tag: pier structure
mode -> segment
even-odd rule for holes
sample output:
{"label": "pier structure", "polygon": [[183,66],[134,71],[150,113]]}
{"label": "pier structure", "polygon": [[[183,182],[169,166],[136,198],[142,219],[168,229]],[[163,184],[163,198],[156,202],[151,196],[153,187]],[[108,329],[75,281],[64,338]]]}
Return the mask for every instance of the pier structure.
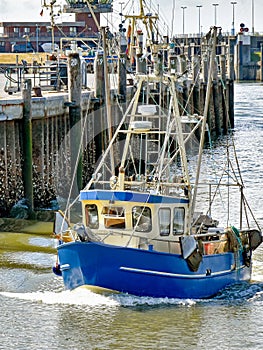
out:
{"label": "pier structure", "polygon": [[[228,56],[228,60],[233,62],[234,69],[231,68],[232,79],[239,81],[263,81],[263,60],[262,47],[263,37],[262,33],[240,31],[235,35],[222,32],[221,39],[221,44],[217,50],[217,54],[220,54],[219,50],[223,50],[222,53]],[[186,35],[176,35],[173,39],[177,48],[177,54],[183,49],[185,54],[190,58],[191,52],[191,47],[194,46],[197,54],[202,55],[202,42],[204,41],[205,35],[195,34],[190,35],[184,34]]]}
{"label": "pier structure", "polygon": [[[67,78],[61,90],[52,88],[50,92],[30,89],[30,71],[23,76],[22,95],[16,97],[12,94],[0,100],[0,216],[14,216],[27,217],[33,212],[39,211],[43,213],[43,209],[58,209],[61,205],[60,201],[70,195],[74,197],[91,176],[98,160],[106,148],[109,141],[109,124],[113,132],[122,117],[121,107],[124,112],[126,105],[136,91],[136,74],[149,74],[153,71],[157,74],[175,75],[178,82],[177,86],[180,114],[185,115],[197,114],[202,115],[208,79],[208,71],[209,59],[205,49],[208,44],[208,39],[202,41],[200,55],[200,45],[177,45],[173,42],[156,46],[150,60],[143,56],[139,45],[135,50],[135,67],[131,64],[131,60],[123,50],[119,58],[117,73],[111,73],[112,78],[117,78],[118,83],[114,85],[110,84],[110,94],[106,94],[104,87],[105,75],[109,71],[98,53],[96,57],[95,66],[95,75],[96,83],[94,89],[82,85],[82,70],[78,53],[70,53],[67,60]],[[228,132],[228,128],[234,128],[234,81],[233,76],[234,62],[226,47],[218,40],[217,53],[213,71],[213,80],[208,117],[212,139]],[[106,111],[109,105],[108,101],[114,102],[111,107],[112,120],[108,123]],[[133,79],[126,76],[128,70],[135,69]],[[149,94],[154,95],[156,87],[149,84]],[[16,210],[18,203],[30,210]],[[135,33],[139,43],[142,33]],[[141,63],[136,67],[136,60]]]}

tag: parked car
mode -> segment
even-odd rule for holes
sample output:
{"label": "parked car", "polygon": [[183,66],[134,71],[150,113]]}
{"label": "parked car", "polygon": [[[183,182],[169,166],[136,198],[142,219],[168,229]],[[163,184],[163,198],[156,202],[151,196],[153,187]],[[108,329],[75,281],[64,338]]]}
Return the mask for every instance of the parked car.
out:
{"label": "parked car", "polygon": [[12,52],[15,53],[31,53],[35,52],[35,50],[31,43],[32,42],[27,42],[29,43],[24,44],[26,43],[20,44],[13,44],[12,47]]}

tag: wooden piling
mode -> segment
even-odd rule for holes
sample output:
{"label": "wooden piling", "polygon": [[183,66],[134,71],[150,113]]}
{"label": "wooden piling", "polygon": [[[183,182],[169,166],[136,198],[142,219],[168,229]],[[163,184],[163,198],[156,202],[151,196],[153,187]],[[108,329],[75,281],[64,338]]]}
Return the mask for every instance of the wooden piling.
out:
{"label": "wooden piling", "polygon": [[193,74],[192,76],[192,80],[195,85],[197,85],[199,84],[200,74],[200,57],[196,55],[193,56],[191,61],[192,65],[192,70]]}
{"label": "wooden piling", "polygon": [[182,114],[186,115],[191,114],[191,112],[189,102],[189,92],[187,82],[187,80],[184,80],[183,85],[183,103],[184,113]]}
{"label": "wooden piling", "polygon": [[207,83],[208,79],[208,58],[206,54],[203,54],[202,61],[202,65],[203,79],[204,83]]}
{"label": "wooden piling", "polygon": [[229,112],[229,121],[231,128],[234,128],[234,82],[233,80],[229,80],[228,92],[229,100],[228,98]]}
{"label": "wooden piling", "polygon": [[224,83],[226,80],[226,62],[225,55],[222,55],[221,53],[220,58],[220,73],[221,79]]}
{"label": "wooden piling", "polygon": [[118,80],[118,99],[124,102],[126,101],[127,89],[127,53],[126,55],[127,42],[124,34],[123,32],[120,36],[119,47],[120,45],[120,53],[118,57],[118,64],[117,68]]}
{"label": "wooden piling", "polygon": [[118,96],[119,100],[124,102],[126,101],[127,89],[127,82],[126,63],[126,53],[122,53],[119,55],[118,62],[118,66],[117,70],[118,74]]}
{"label": "wooden piling", "polygon": [[200,84],[200,109],[199,114],[202,115],[203,115],[204,111],[204,105],[206,93],[207,84],[206,83],[202,81]]}
{"label": "wooden piling", "polygon": [[237,74],[236,73],[237,80],[243,80],[243,42],[241,41],[239,41],[236,47],[237,51],[237,70],[236,68]]}
{"label": "wooden piling", "polygon": [[33,182],[32,159],[32,101],[31,96],[32,84],[30,78],[24,81],[22,93],[23,103],[23,109],[22,128],[23,132],[22,135],[22,152],[23,156],[22,157],[23,161],[22,170],[22,174],[24,189],[24,196],[27,202],[29,210],[29,217],[32,218],[34,217],[34,212],[33,189]]}
{"label": "wooden piling", "polygon": [[[234,128],[234,84],[235,76],[237,80],[241,80],[240,79],[241,74],[243,79],[243,66],[238,68],[236,73],[235,75],[234,55],[230,54],[228,58],[228,79],[226,80],[225,91],[225,101],[226,117],[224,121],[224,133],[226,134],[228,133],[228,129],[229,127]],[[240,49],[239,45],[238,44],[238,61],[242,63],[242,44]]]}
{"label": "wooden piling", "polygon": [[222,93],[222,106],[223,104],[222,113],[222,130],[225,135],[228,133],[229,123],[229,79],[227,79],[224,85],[222,88],[221,95]]}
{"label": "wooden piling", "polygon": [[196,114],[200,115],[200,58],[199,56],[194,54],[192,57],[192,66],[193,76],[192,80],[193,86],[193,107],[192,109],[194,114]]}
{"label": "wooden piling", "polygon": [[233,54],[229,54],[228,59],[228,71],[227,76],[228,74],[228,79],[233,80],[234,82],[235,78],[235,71],[234,60],[234,56]]}
{"label": "wooden piling", "polygon": [[199,115],[201,114],[200,107],[200,86],[198,85],[194,85],[193,88],[193,113]]}
{"label": "wooden piling", "polygon": [[81,138],[81,129],[82,131],[81,122],[81,102],[82,104],[81,97],[82,84],[80,59],[78,53],[70,53],[68,59],[68,64],[69,86],[69,111],[70,131],[71,153],[71,172],[73,184],[72,196],[76,196],[82,188],[82,150],[80,150]]}
{"label": "wooden piling", "polygon": [[101,100],[102,103],[105,99],[105,92],[104,73],[104,64],[103,53],[99,51],[97,51],[94,64],[94,71],[95,77],[94,78],[95,86],[95,97]]}
{"label": "wooden piling", "polygon": [[221,130],[220,113],[219,94],[218,82],[214,80],[213,83],[212,89],[213,93],[214,114],[215,132],[217,136],[221,135]]}

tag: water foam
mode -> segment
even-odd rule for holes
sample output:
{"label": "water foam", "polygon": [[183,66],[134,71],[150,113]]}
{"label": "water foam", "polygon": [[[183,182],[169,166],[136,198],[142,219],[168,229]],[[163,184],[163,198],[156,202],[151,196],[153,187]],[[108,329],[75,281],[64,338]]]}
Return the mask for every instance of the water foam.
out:
{"label": "water foam", "polygon": [[68,305],[101,306],[115,307],[118,306],[127,307],[146,306],[165,306],[172,305],[191,306],[196,304],[196,301],[189,299],[158,298],[146,297],[141,297],[125,294],[98,294],[83,288],[79,288],[72,291],[63,291],[59,292],[45,291],[41,291],[26,293],[0,292],[0,295],[10,298],[16,298],[22,300],[26,300],[34,302],[40,302],[46,304],[61,304]]}
{"label": "water foam", "polygon": [[115,301],[102,295],[93,293],[87,290],[82,289],[78,289],[73,291],[69,291],[53,292],[51,291],[23,293],[1,292],[0,294],[6,297],[19,299],[26,300],[34,302],[41,302],[45,304],[54,304],[77,305],[100,306],[102,305],[115,306],[119,304]]}

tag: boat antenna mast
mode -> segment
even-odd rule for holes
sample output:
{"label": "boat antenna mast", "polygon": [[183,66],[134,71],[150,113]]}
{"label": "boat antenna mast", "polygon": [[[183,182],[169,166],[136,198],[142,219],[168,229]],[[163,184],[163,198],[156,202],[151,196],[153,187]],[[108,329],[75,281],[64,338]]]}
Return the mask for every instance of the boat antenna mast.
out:
{"label": "boat antenna mast", "polygon": [[[113,137],[112,132],[112,123],[111,104],[110,89],[110,85],[107,70],[108,72],[107,65],[107,53],[106,36],[106,32],[105,27],[101,27],[97,19],[93,10],[92,6],[88,0],[85,0],[95,23],[102,36],[103,50],[103,55],[105,86],[105,93],[107,122],[109,141],[110,143]],[[114,154],[112,146],[110,149],[110,160],[111,172],[113,176],[114,174],[115,165],[114,162]]]}
{"label": "boat antenna mast", "polygon": [[212,73],[214,68],[214,64],[216,57],[217,29],[219,29],[215,26],[210,29],[210,31],[207,36],[210,34],[210,41],[212,48],[210,56],[209,69],[208,80],[206,92],[205,103],[203,117],[201,132],[200,139],[199,149],[197,165],[196,176],[193,194],[192,201],[192,206],[191,210],[192,214],[194,213],[196,202],[197,193],[199,181],[201,166],[202,157],[204,144],[205,140],[205,133],[207,129],[207,120],[209,108],[211,92],[212,85],[213,79],[213,75]]}
{"label": "boat antenna mast", "polygon": [[[51,38],[52,36],[51,48],[53,53],[55,50],[55,39],[54,30],[56,25],[55,21],[56,20],[54,19],[62,13],[61,6],[62,5],[57,5],[56,2],[58,0],[49,0],[49,2],[47,3],[48,0],[42,0],[42,7],[48,9],[50,9],[50,14],[51,32]],[[55,8],[59,8],[58,12],[55,12]],[[43,11],[42,9],[41,13]]]}
{"label": "boat antenna mast", "polygon": [[[124,15],[125,19],[128,19],[131,24],[130,37],[133,39],[136,25],[136,23],[138,20],[142,22],[145,28],[147,35],[147,40],[152,53],[153,51],[154,53],[154,48],[156,40],[154,38],[154,28],[157,33],[158,33],[158,29],[156,25],[156,21],[157,22],[159,18],[158,14],[153,15],[150,13],[145,14],[144,9],[146,5],[144,0],[140,0],[139,2],[140,8],[140,13],[136,15]],[[128,54],[131,58],[134,46],[135,45],[130,45],[129,49],[128,50]]]}

